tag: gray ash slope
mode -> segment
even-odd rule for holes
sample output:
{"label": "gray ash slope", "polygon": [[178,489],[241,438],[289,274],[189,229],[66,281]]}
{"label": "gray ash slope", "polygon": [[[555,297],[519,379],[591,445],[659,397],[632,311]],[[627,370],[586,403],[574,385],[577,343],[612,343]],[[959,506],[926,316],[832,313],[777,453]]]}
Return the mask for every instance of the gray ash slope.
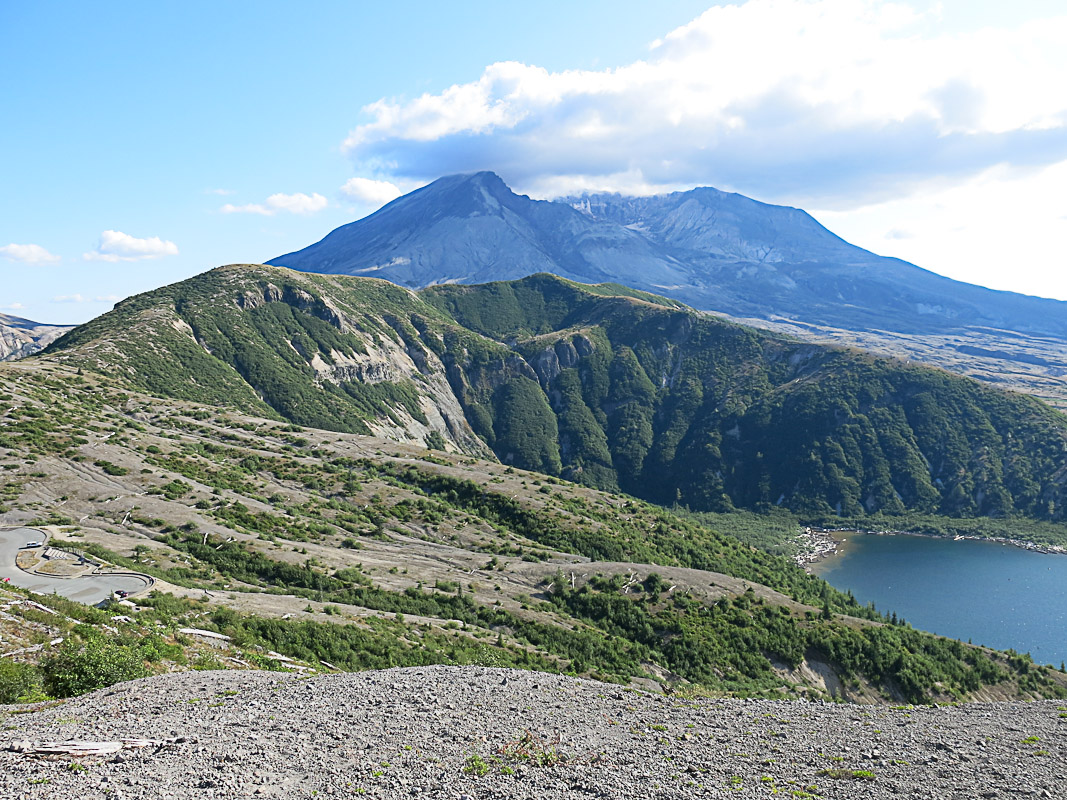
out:
{"label": "gray ash slope", "polygon": [[585,283],[616,282],[681,300],[697,308],[743,318],[782,319],[849,330],[881,330],[915,334],[980,329],[1001,334],[1011,351],[1012,333],[1067,341],[1067,303],[983,288],[945,278],[898,259],[881,257],[843,241],[802,210],[767,204],[707,187],[660,196],[637,198],[611,194],[588,195],[554,202],[538,201],[513,193],[496,174],[485,172],[444,177],[388,204],[370,216],[337,229],[315,244],[266,263],[309,272],[377,276],[411,288],[450,282],[475,283],[514,279],[545,271]]}
{"label": "gray ash slope", "polygon": [[29,320],[0,313],[0,361],[16,360],[33,354],[43,349],[53,341],[72,329],[73,326],[52,325]]}
{"label": "gray ash slope", "polygon": [[445,177],[394,201],[368,217],[338,228],[316,244],[265,263],[310,272],[378,277],[412,288],[445,283],[478,283],[517,279],[544,271],[581,282],[622,281],[641,276],[648,282],[674,282],[684,279],[684,266],[675,263],[655,244],[638,233],[610,221],[598,221],[565,204],[533,200],[513,193],[497,175],[489,172]]}
{"label": "gray ash slope", "polygon": [[637,693],[611,685],[546,674],[471,667],[430,667],[314,677],[261,673],[183,673],[122,684],[38,712],[6,716],[7,740],[180,738],[174,745],[82,760],[86,769],[71,769],[67,758],[46,759],[0,750],[0,796],[14,798],[88,798],[327,797],[426,798],[729,797],[815,796],[839,798],[1067,797],[1067,720],[1055,702],[973,704],[944,708],[894,708],[777,701],[686,699]]}

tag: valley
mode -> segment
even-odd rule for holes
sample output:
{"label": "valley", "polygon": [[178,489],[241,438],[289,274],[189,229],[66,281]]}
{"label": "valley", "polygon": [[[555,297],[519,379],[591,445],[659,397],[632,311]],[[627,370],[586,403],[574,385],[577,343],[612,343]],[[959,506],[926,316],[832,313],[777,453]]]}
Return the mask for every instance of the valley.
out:
{"label": "valley", "polygon": [[[193,663],[359,670],[401,665],[477,664],[570,673],[650,689],[747,696],[834,698],[876,703],[1067,696],[1067,675],[1029,658],[932,636],[897,622],[778,556],[715,529],[787,545],[801,521],[828,519],[956,526],[992,536],[1009,522],[1054,539],[1062,535],[1061,461],[1067,430],[1058,414],[1032,399],[918,366],[809,344],[702,316],[677,302],[612,284],[586,286],[544,274],[509,283],[435,287],[418,294],[377,279],[309,275],[261,265],[233,265],[133,298],[59,340],[42,354],[0,368],[0,524],[46,531],[50,545],[152,577],[154,590],[118,607],[125,631],[111,660],[137,666],[139,653],[158,652],[156,672]],[[74,658],[105,646],[94,628],[73,627],[59,649]],[[14,677],[49,686],[56,656],[46,648]],[[229,644],[215,660],[194,651],[187,629]]]}

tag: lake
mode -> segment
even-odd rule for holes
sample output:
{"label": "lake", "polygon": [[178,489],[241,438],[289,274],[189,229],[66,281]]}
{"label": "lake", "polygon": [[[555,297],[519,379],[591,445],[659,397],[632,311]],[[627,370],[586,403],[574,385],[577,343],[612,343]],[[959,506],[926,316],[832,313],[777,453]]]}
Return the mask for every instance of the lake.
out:
{"label": "lake", "polygon": [[843,553],[816,566],[816,573],[841,591],[850,590],[863,605],[873,600],[879,612],[896,612],[915,628],[995,648],[1029,652],[1037,663],[1058,665],[1067,658],[1067,555],[1048,555],[990,542],[897,535],[849,534]]}

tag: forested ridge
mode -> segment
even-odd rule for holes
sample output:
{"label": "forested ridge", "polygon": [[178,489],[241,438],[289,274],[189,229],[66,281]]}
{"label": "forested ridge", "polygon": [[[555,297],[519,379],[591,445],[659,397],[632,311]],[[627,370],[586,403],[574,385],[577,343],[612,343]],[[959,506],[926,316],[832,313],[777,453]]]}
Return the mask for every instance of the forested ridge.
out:
{"label": "forested ridge", "polygon": [[505,463],[695,511],[787,508],[809,519],[914,513],[1063,520],[1067,428],[1061,415],[1040,402],[937,370],[853,351],[815,346],[720,320],[652,295],[608,284],[589,287],[547,275],[480,286],[438,286],[416,293],[374,279],[308,275],[272,267],[229,266],[123,302],[113,311],[73,331],[49,349],[49,357],[126,376],[133,386],[159,395],[219,404],[322,429],[363,433],[388,427],[400,436],[472,453],[488,447]]}
{"label": "forested ridge", "polygon": [[[492,431],[482,428],[499,457],[530,468],[553,472],[600,488],[618,489],[664,504],[683,504],[695,510],[766,509],[779,505],[812,516],[916,512],[961,516],[1021,514],[1044,519],[1062,520],[1066,442],[1063,416],[1029,397],[1000,391],[942,371],[846,350],[807,345],[681,309],[615,297],[603,298],[546,275],[522,281],[478,287],[440,286],[423,292],[428,299],[480,333],[512,344],[538,376],[500,390],[481,407],[494,414]],[[554,430],[559,450],[545,445],[538,431]]]}

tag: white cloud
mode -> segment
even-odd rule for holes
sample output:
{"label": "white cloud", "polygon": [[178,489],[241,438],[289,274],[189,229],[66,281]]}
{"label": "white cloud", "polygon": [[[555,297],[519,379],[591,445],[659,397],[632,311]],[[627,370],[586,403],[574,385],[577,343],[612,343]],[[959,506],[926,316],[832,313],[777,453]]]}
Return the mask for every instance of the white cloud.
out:
{"label": "white cloud", "polygon": [[911,192],[932,174],[963,180],[998,164],[1034,169],[1067,158],[1067,95],[1047,88],[1067,82],[1067,16],[1025,22],[1012,29],[988,29],[946,34],[934,3],[915,0],[911,5],[880,0],[751,0],[745,4],[715,7],[654,43],[647,58],[615,69],[550,72],[540,67],[507,61],[488,66],[478,80],[408,100],[383,99],[364,108],[369,120],[352,130],[343,146],[361,169],[403,179],[425,180],[452,173],[494,168],[519,190],[547,196],[581,185],[648,192],[710,184],[773,200],[835,208],[880,201]]}
{"label": "white cloud", "polygon": [[[911,195],[849,211],[811,211],[817,219],[843,238],[878,253],[898,257],[956,279],[996,288],[1067,300],[1067,262],[1062,245],[1067,236],[1067,220],[1063,215],[1063,188],[1067,183],[1067,160],[1023,176],[1001,165],[952,186],[932,182]],[[908,236],[894,235],[905,230]]]}
{"label": "white cloud", "polygon": [[55,263],[61,260],[59,256],[53,254],[41,246],[34,244],[17,244],[13,243],[0,247],[0,256],[13,261],[31,264]]}
{"label": "white cloud", "polygon": [[60,295],[52,298],[52,302],[65,303],[88,303],[92,302],[101,303],[115,303],[124,298],[118,295],[106,295],[90,297],[85,296],[79,293]]}
{"label": "white cloud", "polygon": [[24,304],[18,302],[14,302],[0,307],[5,310],[9,310],[14,311],[23,310],[26,308]]}
{"label": "white cloud", "polygon": [[392,182],[381,180],[376,180],[360,177],[352,177],[339,189],[343,194],[365,206],[377,208],[399,197],[402,193],[399,187]]}
{"label": "white cloud", "polygon": [[277,212],[262,204],[246,204],[242,205],[226,204],[219,208],[221,212],[226,214],[237,213],[249,213],[270,216]]}
{"label": "white cloud", "polygon": [[98,246],[94,251],[83,254],[83,259],[113,262],[147,260],[178,254],[178,249],[175,243],[163,240],[158,237],[138,238],[122,232],[111,230],[102,231]]}
{"label": "white cloud", "polygon": [[[384,98],[363,108],[364,117],[342,144],[358,170],[402,186],[452,173],[495,170],[517,191],[548,198],[588,190],[646,194],[708,185],[811,210],[835,232],[875,252],[896,255],[961,280],[1067,299],[1067,266],[1059,255],[1066,234],[1062,187],[1067,184],[1067,93],[1049,88],[1067,85],[1067,12],[1048,3],[1005,6],[913,0],[752,0],[717,6],[651,44],[646,57],[612,69],[552,71],[511,61],[488,65],[476,80],[413,98]],[[994,6],[1013,22],[996,26],[978,23]]]}
{"label": "white cloud", "polygon": [[268,197],[265,203],[240,205],[226,204],[219,209],[223,213],[249,213],[267,216],[272,216],[281,211],[303,215],[312,214],[322,210],[328,206],[328,201],[323,195],[316,193],[310,195],[302,193],[289,194],[277,193]]}

